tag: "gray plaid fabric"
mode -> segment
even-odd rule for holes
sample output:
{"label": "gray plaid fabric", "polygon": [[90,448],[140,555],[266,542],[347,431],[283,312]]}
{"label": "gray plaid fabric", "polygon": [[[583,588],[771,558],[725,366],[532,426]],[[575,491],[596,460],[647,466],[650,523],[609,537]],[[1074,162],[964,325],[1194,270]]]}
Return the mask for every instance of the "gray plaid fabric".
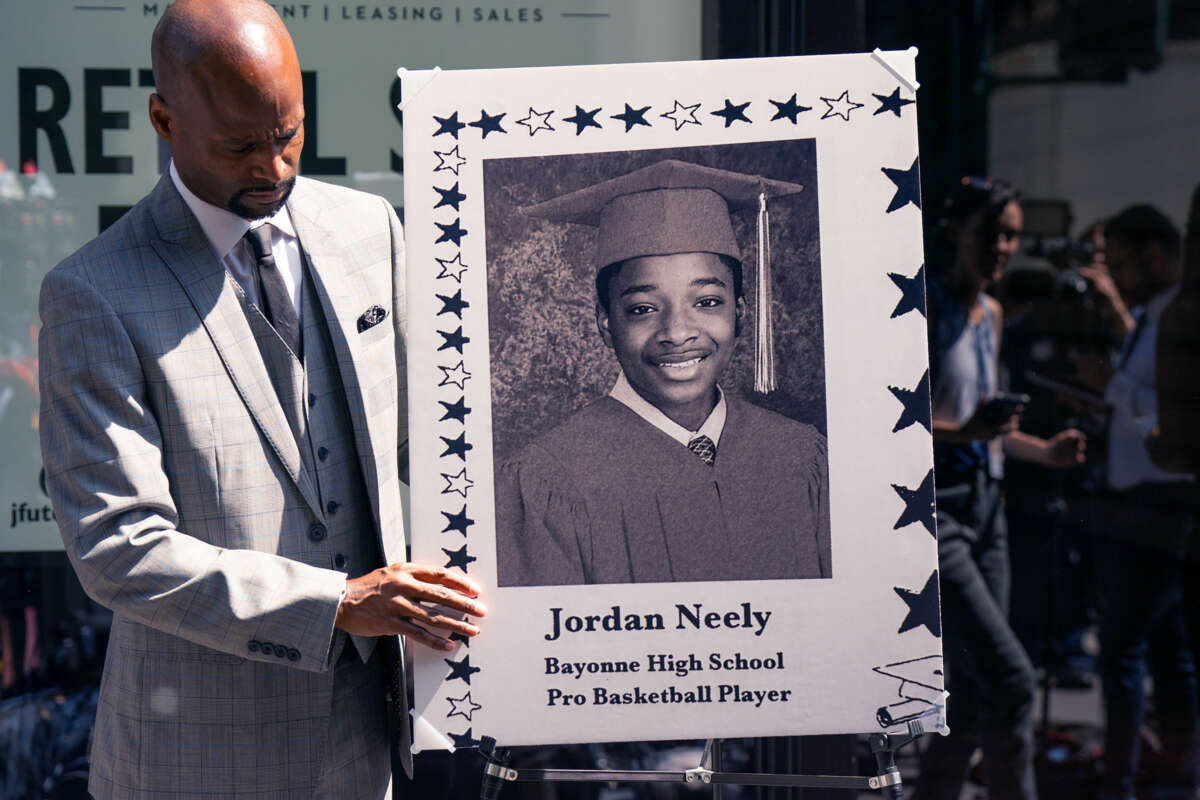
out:
{"label": "gray plaid fabric", "polygon": [[[98,798],[309,797],[326,782],[332,761],[331,724],[375,732],[383,689],[357,690],[335,679],[329,643],[346,574],[332,567],[328,492],[338,490],[318,468],[306,468],[296,414],[284,410],[237,290],[167,177],[114,226],[50,272],[42,285],[40,354],[41,432],[46,478],[68,555],[89,594],[115,611],[94,736],[91,792]],[[311,271],[313,296],[327,324],[326,347],[349,420],[330,419],[329,436],[353,429],[340,458],[357,459],[359,511],[374,535],[375,556],[389,562],[405,558],[397,464],[405,436],[402,241],[398,222],[386,200],[300,178],[288,206]],[[376,776],[356,767],[335,790],[343,797],[378,797]],[[385,322],[359,333],[358,318],[375,304],[392,309]],[[361,742],[347,742],[347,753],[363,753]],[[358,699],[334,705],[334,697],[346,693]],[[313,535],[315,525],[326,526],[325,539]]]}

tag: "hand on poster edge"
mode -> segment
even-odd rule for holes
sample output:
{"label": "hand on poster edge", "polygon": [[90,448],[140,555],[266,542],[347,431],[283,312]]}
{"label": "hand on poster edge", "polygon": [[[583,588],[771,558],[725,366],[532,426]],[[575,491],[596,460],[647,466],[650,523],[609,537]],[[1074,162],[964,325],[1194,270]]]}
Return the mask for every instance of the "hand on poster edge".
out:
{"label": "hand on poster edge", "polygon": [[453,642],[432,632],[429,628],[471,636],[478,634],[479,627],[459,616],[483,617],[488,611],[477,599],[481,589],[470,579],[442,568],[403,562],[399,562],[375,570],[360,577],[347,579],[345,593],[338,607],[335,626],[352,634],[374,636],[403,634],[413,641],[438,650],[449,651],[455,647]]}

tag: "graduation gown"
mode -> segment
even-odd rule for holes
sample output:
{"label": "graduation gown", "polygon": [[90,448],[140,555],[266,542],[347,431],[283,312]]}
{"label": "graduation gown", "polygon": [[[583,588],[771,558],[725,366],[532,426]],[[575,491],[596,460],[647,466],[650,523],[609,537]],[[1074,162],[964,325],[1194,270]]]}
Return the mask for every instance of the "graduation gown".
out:
{"label": "graduation gown", "polygon": [[712,466],[609,396],[583,408],[521,450],[496,471],[497,552],[499,585],[506,586],[831,577],[826,440],[814,428],[727,395],[727,418]]}

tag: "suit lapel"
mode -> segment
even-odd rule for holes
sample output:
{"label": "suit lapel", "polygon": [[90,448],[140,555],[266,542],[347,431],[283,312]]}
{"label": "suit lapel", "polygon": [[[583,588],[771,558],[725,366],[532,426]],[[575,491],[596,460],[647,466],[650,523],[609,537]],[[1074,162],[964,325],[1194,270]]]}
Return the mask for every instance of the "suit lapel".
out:
{"label": "suit lapel", "polygon": [[151,245],[180,283],[196,310],[237,390],[252,417],[311,507],[320,515],[320,502],[311,478],[303,468],[299,448],[271,380],[232,280],[213,251],[203,231],[165,174],[152,194],[151,214],[160,237],[151,241]]}
{"label": "suit lapel", "polygon": [[309,266],[308,272],[328,325],[355,435],[355,442],[373,512],[377,525],[381,525],[378,471],[376,466],[375,451],[367,421],[372,415],[369,398],[362,390],[356,364],[365,363],[357,328],[357,317],[367,309],[349,277],[339,244],[315,221],[316,215],[305,202],[299,184],[288,204],[294,226]]}

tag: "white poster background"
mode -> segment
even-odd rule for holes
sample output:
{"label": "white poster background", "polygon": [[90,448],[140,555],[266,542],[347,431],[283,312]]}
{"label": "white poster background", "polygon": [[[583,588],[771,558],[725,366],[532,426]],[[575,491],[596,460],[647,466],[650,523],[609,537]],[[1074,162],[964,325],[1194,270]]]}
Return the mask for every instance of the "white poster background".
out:
{"label": "white poster background", "polygon": [[[505,745],[759,735],[859,733],[880,729],[934,701],[942,689],[940,624],[936,608],[936,549],[928,491],[932,465],[928,410],[926,329],[922,310],[905,309],[901,285],[923,280],[915,108],[915,80],[914,52],[647,65],[409,74],[404,97],[409,308],[409,352],[413,559],[458,565],[483,586],[489,611],[479,635],[450,654],[416,653],[416,749],[468,746],[487,734]],[[834,578],[830,579],[499,588],[495,564],[487,279],[482,173],[484,159],[815,138],[816,142]],[[617,605],[621,616],[661,614],[665,630],[583,631],[548,640],[553,607],[565,616],[607,615]],[[462,355],[437,332],[449,329],[444,298],[461,291]],[[704,612],[733,613],[733,627],[695,628],[678,611],[699,604]],[[701,661],[704,668],[679,674],[648,669],[657,655]],[[452,139],[442,122],[456,112],[464,123],[502,116],[501,131],[466,126]],[[629,131],[611,118],[628,104],[651,107],[644,125]],[[603,108],[585,134],[567,121],[577,107]],[[745,103],[746,123],[712,115],[728,102]],[[810,109],[790,119],[771,116],[792,96]],[[765,628],[739,626],[746,608],[771,614]],[[461,421],[444,415],[444,405],[462,397],[472,412]],[[462,434],[472,446],[465,459],[447,453],[447,441]],[[669,698],[708,685],[711,699],[682,704]],[[458,209],[436,204],[453,183],[465,197]],[[474,522],[463,535],[446,524],[462,507]],[[662,114],[693,106],[695,121],[680,125]],[[551,131],[517,123],[550,111]],[[454,221],[469,233],[455,241],[437,241]],[[584,665],[580,678],[547,667],[568,662]],[[619,662],[640,665],[637,673],[599,673]],[[736,659],[734,670],[713,670],[713,655]],[[737,655],[764,660],[759,668],[736,669]],[[632,703],[597,702],[612,693],[632,693]]]}
{"label": "white poster background", "polygon": [[[125,0],[24,0],[0,3],[0,155],[11,181],[20,185],[22,79],[32,90],[33,110],[63,109],[50,130],[60,131],[67,158],[53,158],[48,131],[34,131],[36,162],[57,196],[37,209],[7,200],[0,184],[0,277],[5,295],[0,299],[0,432],[6,455],[0,469],[0,552],[62,550],[48,499],[39,485],[40,457],[36,419],[36,349],[29,328],[37,326],[37,291],[43,274],[98,232],[99,208],[131,206],[156,183],[165,154],[147,119],[147,99],[151,90],[149,45],[153,28],[169,3]],[[397,62],[417,67],[503,67],[699,58],[701,34],[701,0],[547,0],[535,3],[478,0],[470,3],[328,2],[274,2],[296,42],[303,71],[316,73],[316,95],[309,103],[306,155],[344,165],[340,173],[313,176],[371,191],[401,206],[403,179],[392,167],[401,150],[401,127],[392,97]],[[101,159],[128,157],[130,172],[115,172],[110,162],[87,158],[89,145]]]}

